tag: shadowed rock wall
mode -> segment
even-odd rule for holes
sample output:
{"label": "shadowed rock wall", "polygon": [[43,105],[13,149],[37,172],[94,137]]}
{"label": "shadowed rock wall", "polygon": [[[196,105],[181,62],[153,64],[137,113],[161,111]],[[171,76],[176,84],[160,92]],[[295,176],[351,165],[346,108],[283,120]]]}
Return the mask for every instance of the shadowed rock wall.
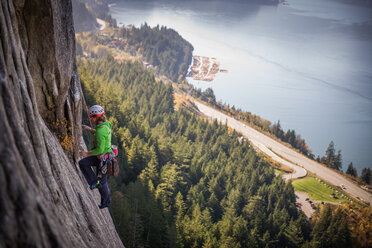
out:
{"label": "shadowed rock wall", "polygon": [[30,1],[20,0],[0,0],[0,186],[0,247],[123,247],[107,209],[101,210],[96,206],[100,201],[98,191],[90,191],[77,165],[79,148],[81,144],[81,88],[75,60],[75,40],[72,19],[71,0],[34,0]]}

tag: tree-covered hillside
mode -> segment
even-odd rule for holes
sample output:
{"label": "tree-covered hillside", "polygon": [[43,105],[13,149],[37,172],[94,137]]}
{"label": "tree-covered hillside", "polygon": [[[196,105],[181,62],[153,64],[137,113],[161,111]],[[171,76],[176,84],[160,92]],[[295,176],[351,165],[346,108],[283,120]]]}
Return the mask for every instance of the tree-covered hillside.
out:
{"label": "tree-covered hillside", "polygon": [[94,31],[99,29],[99,25],[96,21],[96,18],[99,18],[105,21],[112,27],[116,27],[116,20],[112,18],[112,17],[109,13],[109,9],[108,4],[114,1],[109,0],[72,0],[73,13],[74,25],[76,33],[87,31]]}
{"label": "tree-covered hillside", "polygon": [[114,197],[113,212],[118,229],[126,246],[135,247],[144,246],[155,247],[263,247],[267,244],[271,246],[299,246],[293,235],[307,236],[305,220],[296,210],[294,192],[291,184],[286,184],[281,178],[276,177],[268,163],[258,157],[248,142],[240,142],[238,135],[217,122],[209,123],[182,110],[175,112],[173,108],[172,86],[155,82],[153,75],[143,70],[141,65],[128,63],[117,64],[111,57],[96,62],[91,60],[81,61],[79,69],[88,104],[98,103],[104,106],[111,122],[114,126],[114,142],[120,146],[120,158],[121,174],[112,189]]}
{"label": "tree-covered hillside", "polygon": [[78,0],[72,0],[73,16],[75,32],[77,33],[80,32],[94,30],[98,29],[98,24],[94,16],[95,15],[90,12],[89,12],[84,3],[82,3]]}
{"label": "tree-covered hillside", "polygon": [[[337,229],[326,230],[328,235],[336,235],[330,242],[318,233],[319,228],[312,233],[304,216],[296,210],[294,190],[291,183],[285,183],[281,177],[275,176],[273,170],[265,160],[259,157],[249,143],[240,139],[239,135],[227,127],[216,122],[211,123],[183,109],[174,112],[172,85],[156,82],[152,72],[144,70],[141,64],[126,62],[119,64],[111,57],[98,60],[79,60],[79,70],[84,91],[88,104],[102,104],[113,127],[113,143],[118,145],[120,151],[119,162],[121,169],[119,177],[115,180],[111,179],[111,190],[113,195],[112,214],[118,230],[126,247],[315,247],[321,243],[334,244],[350,244],[350,238],[336,236]],[[348,234],[348,227],[344,226],[343,232]]]}
{"label": "tree-covered hillside", "polygon": [[167,76],[174,81],[177,81],[185,77],[192,60],[192,54],[193,48],[191,44],[185,40],[174,30],[163,26],[161,27],[157,26],[152,28],[145,23],[139,28],[134,27],[130,28],[120,28],[119,33],[119,37],[126,39],[129,46],[132,50],[132,52],[138,52],[145,58],[143,59],[152,65],[158,67],[159,73]]}

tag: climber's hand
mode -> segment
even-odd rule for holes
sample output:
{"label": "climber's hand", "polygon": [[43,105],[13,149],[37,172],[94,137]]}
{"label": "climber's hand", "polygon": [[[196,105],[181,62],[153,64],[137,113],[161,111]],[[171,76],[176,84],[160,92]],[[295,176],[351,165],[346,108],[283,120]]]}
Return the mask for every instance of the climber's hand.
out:
{"label": "climber's hand", "polygon": [[91,132],[92,134],[94,131],[91,127],[84,125],[82,125],[82,129],[85,130],[87,130]]}
{"label": "climber's hand", "polygon": [[83,158],[84,157],[88,156],[88,152],[84,151],[81,151],[80,154]]}
{"label": "climber's hand", "polygon": [[83,125],[82,125],[82,129],[85,130],[89,130],[90,132],[91,128],[89,126]]}

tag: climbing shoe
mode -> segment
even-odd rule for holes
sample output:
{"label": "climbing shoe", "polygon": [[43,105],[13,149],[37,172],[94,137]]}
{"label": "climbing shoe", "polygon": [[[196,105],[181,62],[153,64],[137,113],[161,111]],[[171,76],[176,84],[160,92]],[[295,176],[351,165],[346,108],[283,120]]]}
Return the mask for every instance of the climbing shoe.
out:
{"label": "climbing shoe", "polygon": [[90,189],[92,190],[100,186],[100,180],[96,180],[98,181],[94,184],[92,185],[90,185]]}
{"label": "climbing shoe", "polygon": [[110,204],[101,204],[97,206],[101,209],[102,209],[110,206],[108,205]]}

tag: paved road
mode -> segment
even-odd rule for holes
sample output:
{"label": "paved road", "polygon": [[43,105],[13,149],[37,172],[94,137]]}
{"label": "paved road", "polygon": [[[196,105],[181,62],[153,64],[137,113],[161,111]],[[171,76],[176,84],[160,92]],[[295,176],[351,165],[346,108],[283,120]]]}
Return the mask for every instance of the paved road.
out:
{"label": "paved road", "polygon": [[310,198],[309,197],[306,193],[302,192],[296,192],[296,203],[300,203],[301,205],[301,209],[308,218],[310,218],[316,210],[312,209],[311,205],[308,200],[307,202],[306,199],[306,198]]}
{"label": "paved road", "polygon": [[230,127],[240,132],[249,139],[252,144],[260,150],[266,154],[274,160],[284,165],[293,169],[295,173],[286,174],[282,176],[285,180],[305,177],[307,175],[307,171],[301,167],[295,164],[283,159],[276,154],[272,151],[273,145],[268,145],[272,139],[266,136],[254,129],[214,109],[199,102],[195,102],[195,103],[200,111],[207,116],[215,118],[223,123],[227,122]]}
{"label": "paved road", "polygon": [[[310,202],[305,200],[308,198],[311,200],[307,193],[303,192],[295,191],[296,199],[296,203],[300,203],[301,206],[300,207],[301,209],[308,218],[309,218],[314,214],[315,210],[316,209],[312,209]],[[314,203],[316,207],[318,207],[323,204],[322,203],[322,202],[325,204],[330,204],[338,206],[340,205],[339,203],[323,201],[313,201],[315,200],[311,201]]]}
{"label": "paved road", "polygon": [[[372,195],[353,183],[347,180],[341,175],[327,168],[299,153],[289,148],[269,137],[248,126],[243,123],[232,118],[202,103],[195,101],[196,105],[201,112],[207,116],[217,119],[223,123],[227,123],[230,127],[240,132],[249,139],[252,144],[275,160],[294,169],[296,173],[286,175],[285,179],[304,177],[307,170],[315,174],[319,177],[339,187],[342,183],[346,187],[345,191],[355,197],[359,197],[362,201],[369,202],[372,206]],[[285,160],[276,155],[277,154],[286,159]]]}

